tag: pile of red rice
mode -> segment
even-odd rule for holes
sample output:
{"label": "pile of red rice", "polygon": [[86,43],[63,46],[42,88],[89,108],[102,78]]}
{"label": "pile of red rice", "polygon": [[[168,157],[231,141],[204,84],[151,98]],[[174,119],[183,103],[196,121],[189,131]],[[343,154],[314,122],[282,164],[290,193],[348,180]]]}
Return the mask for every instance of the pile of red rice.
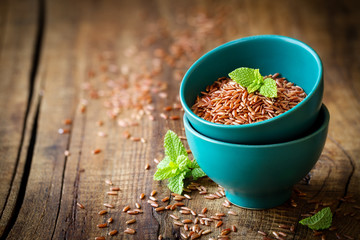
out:
{"label": "pile of red rice", "polygon": [[270,98],[260,95],[258,91],[249,94],[246,89],[231,79],[224,77],[220,78],[213,84],[207,87],[205,92],[201,92],[201,96],[198,96],[192,108],[193,112],[202,118],[208,121],[228,125],[237,125],[253,123],[269,119],[279,115],[289,110],[294,107],[306,97],[306,94],[302,88],[294,85],[294,83],[289,82],[284,78],[280,78],[278,73],[263,77],[266,78],[271,77],[276,81],[277,87],[277,98]]}

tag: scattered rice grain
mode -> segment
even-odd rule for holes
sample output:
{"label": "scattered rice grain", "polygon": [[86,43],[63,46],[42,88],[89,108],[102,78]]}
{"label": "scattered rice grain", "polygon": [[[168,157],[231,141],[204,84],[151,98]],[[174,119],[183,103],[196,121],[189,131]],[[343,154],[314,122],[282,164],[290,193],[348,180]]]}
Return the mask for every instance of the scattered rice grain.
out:
{"label": "scattered rice grain", "polygon": [[180,226],[184,226],[184,224],[178,221],[174,221],[174,223],[173,221],[174,225]]}
{"label": "scattered rice grain", "polygon": [[103,224],[98,224],[97,227],[100,228],[104,228],[108,226],[107,223],[101,223]]}
{"label": "scattered rice grain", "polygon": [[191,198],[188,194],[184,194],[184,197],[188,198],[186,199],[191,199]]}
{"label": "scattered rice grain", "polygon": [[184,223],[187,224],[193,223],[193,220],[189,219],[185,219],[181,221]]}
{"label": "scattered rice grain", "polygon": [[126,220],[126,224],[128,224],[128,225],[136,222],[136,219],[131,219],[127,221]]}
{"label": "scattered rice grain", "polygon": [[180,220],[178,219],[180,218],[172,214],[170,214],[170,217],[176,220]]}
{"label": "scattered rice grain", "polygon": [[205,207],[204,207],[201,212],[203,214],[205,214],[206,213],[208,209]]}
{"label": "scattered rice grain", "polygon": [[96,148],[98,149],[93,150],[92,153],[92,154],[96,155],[94,154],[99,154],[101,151],[101,149],[100,149]]}
{"label": "scattered rice grain", "polygon": [[128,213],[130,215],[136,215],[140,213],[139,211],[133,210],[129,210],[125,212]]}
{"label": "scattered rice grain", "polygon": [[187,210],[180,210],[179,212],[182,214],[187,215],[191,214],[191,212]]}
{"label": "scattered rice grain", "polygon": [[136,230],[131,228],[126,228],[124,231],[124,233],[131,234],[132,235],[136,233]]}
{"label": "scattered rice grain", "polygon": [[128,212],[126,211],[130,210],[130,206],[128,205],[126,206],[121,210],[124,212]]}
{"label": "scattered rice grain", "polygon": [[153,201],[157,201],[157,199],[155,197],[151,196],[148,198]]}
{"label": "scattered rice grain", "polygon": [[264,236],[268,236],[266,235],[268,234],[262,231],[258,230],[258,233]]}
{"label": "scattered rice grain", "polygon": [[224,222],[220,221],[216,224],[216,228],[220,227],[223,223]]}
{"label": "scattered rice grain", "polygon": [[208,229],[208,230],[203,231],[202,234],[203,235],[205,235],[211,233],[212,231]]}
{"label": "scattered rice grain", "polygon": [[107,185],[113,185],[112,181],[110,179],[106,179],[105,182]]}
{"label": "scattered rice grain", "polygon": [[85,209],[84,205],[78,202],[77,201],[77,206],[82,209]]}
{"label": "scattered rice grain", "polygon": [[99,215],[103,215],[108,213],[108,211],[106,210],[102,210],[98,212]]}
{"label": "scattered rice grain", "polygon": [[180,232],[182,233],[180,233],[183,239],[188,239],[188,236],[184,233]]}
{"label": "scattered rice grain", "polygon": [[108,194],[106,195],[118,195],[118,191],[110,191],[106,193]]}
{"label": "scattered rice grain", "polygon": [[165,209],[165,207],[161,206],[163,207],[159,207],[155,208],[155,211],[158,212],[166,210]]}
{"label": "scattered rice grain", "polygon": [[184,230],[187,231],[189,231],[189,225],[187,224],[184,225]]}
{"label": "scattered rice grain", "polygon": [[141,138],[137,137],[130,137],[130,141],[131,140],[135,142],[137,142],[141,140]]}
{"label": "scattered rice grain", "polygon": [[231,229],[229,228],[225,229],[223,229],[220,234],[223,235],[228,235],[231,231]]}
{"label": "scattered rice grain", "polygon": [[191,240],[200,238],[201,236],[201,235],[195,232],[195,233],[191,235]]}

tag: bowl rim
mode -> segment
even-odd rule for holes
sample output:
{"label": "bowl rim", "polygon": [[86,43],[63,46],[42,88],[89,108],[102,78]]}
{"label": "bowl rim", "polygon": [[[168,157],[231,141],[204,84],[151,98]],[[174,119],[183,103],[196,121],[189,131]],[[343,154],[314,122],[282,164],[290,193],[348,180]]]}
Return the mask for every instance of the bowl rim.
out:
{"label": "bowl rim", "polygon": [[239,146],[250,148],[258,148],[281,147],[296,144],[307,140],[310,139],[321,132],[325,130],[324,129],[328,127],[330,119],[330,115],[329,111],[323,103],[320,109],[319,115],[322,114],[324,115],[324,119],[320,126],[318,128],[307,135],[296,139],[284,142],[269,144],[260,144],[258,145],[242,144],[225,142],[210,138],[200,133],[194,129],[194,128],[191,124],[187,116],[184,114],[183,118],[184,128],[191,132],[191,133],[197,137],[202,139],[202,140],[216,144],[222,145],[230,147],[241,147]]}
{"label": "bowl rim", "polygon": [[[302,107],[305,103],[309,101],[315,93],[317,89],[321,87],[321,84],[323,76],[323,65],[321,60],[319,56],[314,49],[305,43],[299,40],[290,37],[278,35],[254,35],[256,36],[251,36],[237,39],[223,44],[209,51],[196,60],[187,71],[184,76],[181,83],[179,92],[180,101],[183,107],[185,112],[192,118],[210,127],[222,128],[233,129],[250,128],[255,127],[261,125],[267,124],[285,117],[297,109]],[[275,39],[283,41],[297,45],[303,48],[309,52],[314,58],[317,64],[319,70],[315,85],[308,95],[307,93],[307,97],[291,109],[275,117],[258,122],[254,123],[238,125],[226,125],[218,123],[214,123],[206,120],[196,115],[187,104],[185,100],[185,85],[186,81],[198,65],[205,60],[208,56],[220,51],[224,48],[230,47],[230,46],[244,42],[252,41],[259,39]]]}

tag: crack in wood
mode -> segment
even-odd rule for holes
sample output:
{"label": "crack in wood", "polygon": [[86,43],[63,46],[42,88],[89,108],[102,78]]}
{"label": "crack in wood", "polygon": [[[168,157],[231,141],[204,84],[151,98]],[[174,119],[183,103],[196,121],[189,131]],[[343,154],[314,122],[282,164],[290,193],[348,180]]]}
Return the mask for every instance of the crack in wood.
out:
{"label": "crack in wood", "polygon": [[[29,87],[27,104],[24,119],[18,153],[17,153],[15,165],[10,184],[12,186],[14,182],[17,170],[18,170],[21,153],[23,149],[25,139],[26,127],[29,121],[29,115],[32,104],[36,104],[36,112],[34,117],[34,121],[32,125],[31,134],[27,151],[23,174],[20,185],[19,190],[14,208],[12,212],[12,215],[7,224],[1,237],[1,239],[6,239],[11,230],[15,223],[24,199],[25,193],[31,165],[36,139],[37,128],[42,96],[40,94],[37,99],[33,101],[34,88],[36,76],[38,71],[43,39],[44,31],[45,18],[44,7],[44,0],[39,0],[37,26],[37,30],[33,54],[33,58],[29,79]],[[4,206],[8,205],[8,202],[12,187],[11,186],[8,193],[6,197]],[[1,210],[0,219],[3,214],[5,207]]]}
{"label": "crack in wood", "polygon": [[[34,48],[33,57],[33,62],[30,73],[29,82],[29,88],[27,104],[24,119],[18,153],[17,154],[15,165],[12,175],[10,186],[12,186],[15,178],[16,172],[18,168],[21,153],[23,146],[25,133],[32,101],[33,97],[35,79],[36,77],[38,68],[42,42],[43,37],[44,23],[44,17],[41,12],[42,10],[40,6],[39,8],[38,27],[36,37]],[[11,192],[11,188],[10,187],[5,200],[4,208],[1,210],[0,217],[1,218]],[[38,0],[41,2],[42,0]]]}
{"label": "crack in wood", "polygon": [[[62,174],[62,179],[60,188],[59,201],[59,205],[56,216],[53,231],[51,235],[51,239],[53,239],[57,227],[59,215],[61,210],[61,204],[63,192],[65,178],[66,166],[67,166],[68,156],[65,156],[64,160],[64,164]],[[80,178],[79,164],[81,157],[81,152],[80,150],[79,155],[77,167],[77,172],[76,179],[74,185],[75,189],[78,189],[79,178]],[[66,150],[70,148],[73,125],[71,125],[70,130],[69,136],[68,137],[68,141],[66,146]],[[77,207],[76,209],[78,195],[77,192],[75,194],[73,206],[74,211],[72,212],[76,212]],[[86,121],[84,116],[84,118],[82,132],[82,137],[84,136]],[[75,222],[75,218],[72,218],[73,222]],[[72,115],[75,116],[75,110]],[[81,144],[80,148],[81,146],[82,148],[82,142]]]}
{"label": "crack in wood", "polygon": [[27,185],[28,179],[30,172],[32,160],[36,142],[36,137],[38,125],[38,119],[40,110],[41,100],[41,95],[39,98],[38,104],[36,108],[36,112],[34,121],[31,132],[31,136],[24,167],[23,175],[21,181],[17,199],[16,200],[15,206],[11,217],[6,227],[5,228],[4,233],[1,239],[6,239],[16,221],[22,205],[23,203]]}
{"label": "crack in wood", "polygon": [[[72,223],[74,227],[75,226],[77,209],[78,194],[80,177],[80,163],[82,154],[81,150],[83,145],[83,141],[82,140],[80,147],[79,157],[78,158],[76,170],[76,176],[74,184],[74,198],[72,206],[72,214],[73,212],[72,219],[71,217],[72,222],[70,222],[70,226]],[[83,137],[84,139],[86,124],[86,113],[83,118],[82,139]],[[67,232],[66,231],[65,236],[66,240],[68,238],[67,234],[69,233]],[[65,172],[65,169],[64,170]]]}
{"label": "crack in wood", "polygon": [[[80,176],[80,162],[82,154],[81,150],[83,145],[83,141],[81,141],[80,150],[77,163],[76,171],[76,175],[74,185],[74,196],[72,206],[71,205],[72,211],[72,215],[69,223],[68,224],[70,228],[75,225],[77,212],[78,192],[79,188],[78,188]],[[59,214],[60,216],[62,198],[64,187],[65,175],[68,157],[66,156],[64,160],[64,165],[62,175],[61,187],[60,188],[59,205],[57,213],[53,230],[50,239],[54,239],[55,232],[59,222]],[[86,114],[84,114],[81,133],[81,138],[83,139],[85,134],[86,122]],[[72,127],[71,127],[67,145],[67,149],[69,149],[71,142],[72,131]],[[68,239],[68,234],[72,231],[65,230],[64,233],[65,239]],[[75,116],[76,112],[74,111],[72,115]]]}
{"label": "crack in wood", "polygon": [[[327,175],[323,181],[321,186],[320,188],[311,199],[315,199],[322,191],[324,188],[327,181],[330,177],[331,172],[332,172],[331,168],[330,166],[328,173],[327,171]],[[328,161],[332,161],[331,158],[330,158],[323,156],[322,157],[324,158],[328,160]]]}
{"label": "crack in wood", "polygon": [[[349,161],[349,162],[351,166],[351,170],[346,182],[344,189],[344,192],[343,197],[345,197],[347,195],[349,186],[352,178],[355,171],[355,165],[353,160],[346,150],[341,146],[341,144],[336,141],[336,140],[329,136],[328,138],[342,151]],[[339,201],[338,205],[337,205],[336,209],[339,209],[342,203],[342,201]]]}

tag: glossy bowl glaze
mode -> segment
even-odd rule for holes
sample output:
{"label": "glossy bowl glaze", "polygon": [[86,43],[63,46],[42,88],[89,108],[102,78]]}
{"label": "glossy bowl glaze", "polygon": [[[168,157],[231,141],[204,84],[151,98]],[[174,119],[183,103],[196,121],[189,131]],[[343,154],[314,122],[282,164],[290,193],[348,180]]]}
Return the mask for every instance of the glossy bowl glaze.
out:
{"label": "glossy bowl glaze", "polygon": [[[321,60],[314,50],[302,42],[288,37],[273,35],[264,35],[242,38],[225,44],[218,47],[207,53],[194,63],[187,72],[182,81],[180,89],[180,99],[187,117],[194,128],[201,133],[211,138],[226,142],[248,144],[264,144],[281,142],[290,140],[296,138],[311,127],[314,123],[316,119],[322,103],[323,91],[323,72]],[[274,74],[278,72],[289,81],[303,88],[308,96],[300,103],[295,107],[290,110],[271,119],[255,123],[243,125],[226,125],[209,122],[199,117],[192,112],[191,108],[200,92],[205,90],[206,86],[213,84],[220,77],[227,76],[230,72],[239,67],[244,67],[259,68],[262,75]]]}
{"label": "glossy bowl glaze", "polygon": [[192,127],[186,116],[184,116],[184,123],[187,140],[194,157],[207,175],[215,182],[225,188],[227,198],[234,204],[244,208],[259,209],[271,208],[279,205],[286,201],[290,196],[293,185],[303,178],[312,168],[319,158],[325,144],[330,116],[327,109],[323,104],[316,121],[310,130],[303,136],[297,139],[290,141],[276,144],[260,145],[245,145],[228,143],[212,139],[201,134]]}

